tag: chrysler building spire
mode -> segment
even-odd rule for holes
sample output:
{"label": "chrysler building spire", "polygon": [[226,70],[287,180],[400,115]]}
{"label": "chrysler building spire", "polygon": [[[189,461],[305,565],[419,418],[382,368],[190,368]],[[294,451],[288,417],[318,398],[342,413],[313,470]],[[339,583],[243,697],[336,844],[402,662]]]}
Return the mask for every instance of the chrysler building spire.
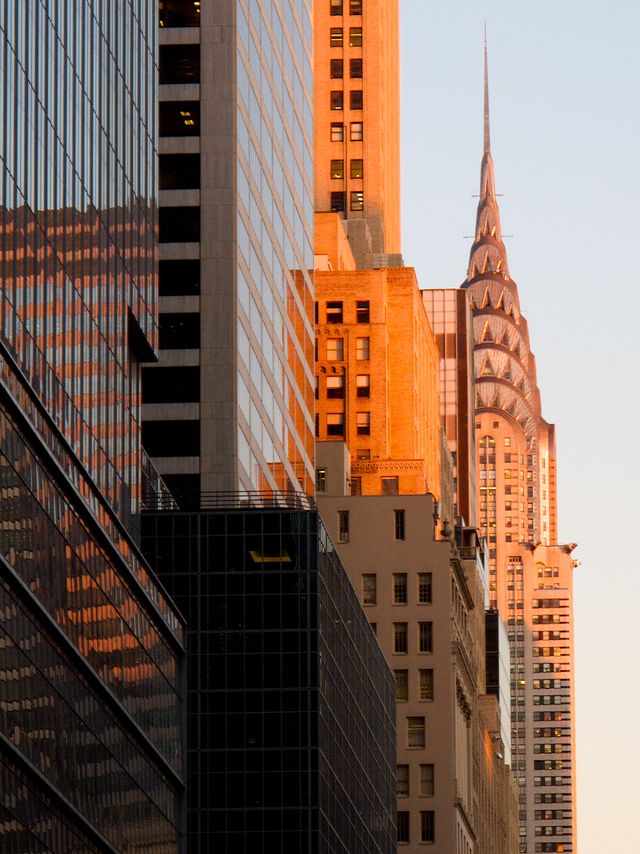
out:
{"label": "chrysler building spire", "polygon": [[488,56],[486,32],[486,24],[485,22],[484,37],[484,140],[483,153],[486,154],[490,152],[490,127],[489,104],[488,71]]}

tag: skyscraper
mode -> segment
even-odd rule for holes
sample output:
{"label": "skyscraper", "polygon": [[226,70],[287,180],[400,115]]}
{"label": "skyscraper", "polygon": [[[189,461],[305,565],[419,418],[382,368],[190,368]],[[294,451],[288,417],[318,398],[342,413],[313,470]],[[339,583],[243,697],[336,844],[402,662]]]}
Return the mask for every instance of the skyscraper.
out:
{"label": "skyscraper", "polygon": [[311,21],[311,2],[259,3],[235,0],[199,4],[186,0],[164,0],[160,4],[160,363],[145,370],[143,386],[144,442],[161,473],[180,500],[198,504],[201,492],[239,490],[313,492],[313,293],[311,277],[313,215]]}
{"label": "skyscraper", "polygon": [[475,417],[479,524],[489,546],[491,607],[497,607],[506,623],[511,647],[511,699],[515,774],[520,788],[520,853],[575,851],[575,743],[573,692],[572,544],[557,545],[555,427],[543,420],[534,359],[529,342],[528,326],[520,311],[517,286],[510,275],[501,231],[490,144],[487,56],[485,48],[483,157],[474,244],[471,249],[467,278],[463,285],[470,297],[473,315],[476,386]]}
{"label": "skyscraper", "polygon": [[182,802],[182,700],[183,622],[138,550],[134,536],[142,492],[139,426],[139,362],[152,357],[156,342],[155,47],[155,3],[143,0],[120,4],[117,16],[103,3],[92,0],[79,4],[42,0],[36,3],[0,3],[1,98],[0,316],[0,848],[4,850],[179,852]]}

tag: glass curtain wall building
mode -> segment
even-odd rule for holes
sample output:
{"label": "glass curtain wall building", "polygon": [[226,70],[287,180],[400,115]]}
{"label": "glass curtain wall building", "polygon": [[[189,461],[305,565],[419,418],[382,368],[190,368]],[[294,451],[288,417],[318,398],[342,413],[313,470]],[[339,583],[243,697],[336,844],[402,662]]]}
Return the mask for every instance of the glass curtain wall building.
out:
{"label": "glass curtain wall building", "polygon": [[145,370],[143,398],[144,442],[157,467],[179,499],[196,503],[200,492],[246,490],[313,492],[313,334],[312,237],[313,221],[311,7],[309,0],[226,0],[198,5],[188,0],[163,0],[160,5],[160,362]]}
{"label": "glass curtain wall building", "polygon": [[139,361],[153,356],[157,333],[155,317],[156,212],[155,171],[156,4],[148,0],[115,2],[47,0],[0,2],[0,658],[0,849],[4,852],[61,851],[179,852],[183,785],[181,764],[183,623],[138,550],[130,532],[140,503]]}

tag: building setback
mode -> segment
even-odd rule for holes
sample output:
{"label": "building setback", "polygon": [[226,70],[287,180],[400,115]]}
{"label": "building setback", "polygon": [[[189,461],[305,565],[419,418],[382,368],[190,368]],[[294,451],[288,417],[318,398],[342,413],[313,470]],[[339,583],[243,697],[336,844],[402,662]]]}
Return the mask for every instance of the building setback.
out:
{"label": "building setback", "polygon": [[2,116],[0,238],[0,682],[0,847],[1,851],[144,852],[163,854],[181,851],[182,795],[182,696],[184,623],[138,550],[135,539],[142,495],[149,495],[159,482],[143,483],[139,423],[140,361],[152,358],[157,336],[155,309],[155,4],[144,0],[123,4],[116,18],[95,0],[77,4],[43,1],[36,3],[0,3],[0,47],[3,58],[0,112]]}
{"label": "building setback", "polygon": [[485,50],[484,141],[475,236],[464,286],[472,305],[476,384],[475,419],[479,526],[489,544],[490,600],[506,621],[511,648],[511,698],[514,771],[520,790],[520,853],[576,851],[574,682],[573,645],[572,551],[576,544],[557,545],[555,428],[543,419],[527,324],[520,311],[517,286],[509,274],[506,251],[502,240],[490,144],[487,67]]}

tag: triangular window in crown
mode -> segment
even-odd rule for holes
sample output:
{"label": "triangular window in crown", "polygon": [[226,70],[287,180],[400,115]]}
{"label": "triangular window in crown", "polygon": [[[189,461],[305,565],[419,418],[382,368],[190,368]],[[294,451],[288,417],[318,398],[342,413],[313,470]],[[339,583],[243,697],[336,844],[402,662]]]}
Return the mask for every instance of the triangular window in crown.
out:
{"label": "triangular window in crown", "polygon": [[512,401],[507,410],[508,414],[515,415],[515,411],[516,407],[515,405],[515,401]]}
{"label": "triangular window in crown", "polygon": [[[489,289],[487,286],[484,293],[483,300],[481,308],[491,307],[491,302],[490,298]],[[483,271],[484,273],[484,268]]]}
{"label": "triangular window in crown", "polygon": [[505,330],[499,343],[506,347],[509,347],[509,339],[508,330]]}
{"label": "triangular window in crown", "polygon": [[493,342],[494,338],[492,334],[489,321],[487,321],[484,326],[481,337],[480,341],[484,343],[485,342]]}
{"label": "triangular window in crown", "polygon": [[480,376],[495,376],[495,372],[488,356],[487,356],[483,364],[480,372]]}

